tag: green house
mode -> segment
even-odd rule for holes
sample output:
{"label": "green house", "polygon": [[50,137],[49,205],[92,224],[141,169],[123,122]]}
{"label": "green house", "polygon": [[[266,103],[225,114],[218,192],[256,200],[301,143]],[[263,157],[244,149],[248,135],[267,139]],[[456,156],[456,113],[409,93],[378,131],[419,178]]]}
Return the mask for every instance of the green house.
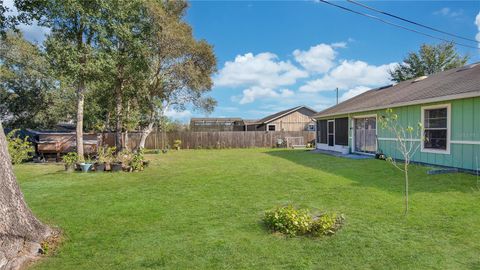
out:
{"label": "green house", "polygon": [[412,161],[422,163],[471,170],[477,170],[480,166],[480,63],[476,63],[464,67],[453,69],[428,76],[424,76],[392,85],[370,90],[318,113],[314,117],[317,121],[317,149],[333,151],[344,153],[355,153],[369,155],[381,153],[396,159],[403,159],[397,148],[398,142],[393,134],[377,125],[379,117],[385,114],[386,109],[390,108],[397,114],[399,123],[403,126],[417,126],[419,122],[423,124],[423,133],[426,139],[422,140],[420,136],[411,140],[422,145],[413,157]]}

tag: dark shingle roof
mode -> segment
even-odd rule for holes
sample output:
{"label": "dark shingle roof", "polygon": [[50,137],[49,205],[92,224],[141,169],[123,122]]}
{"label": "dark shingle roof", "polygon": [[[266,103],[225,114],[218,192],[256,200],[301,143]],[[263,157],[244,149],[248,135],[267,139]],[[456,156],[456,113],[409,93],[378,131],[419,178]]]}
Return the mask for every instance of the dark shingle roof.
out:
{"label": "dark shingle roof", "polygon": [[373,89],[320,112],[313,117],[320,117],[350,113],[392,107],[396,107],[411,104],[416,104],[474,96],[480,96],[480,62],[467,66],[433,74],[422,80],[414,79],[402,82],[390,87],[384,87]]}

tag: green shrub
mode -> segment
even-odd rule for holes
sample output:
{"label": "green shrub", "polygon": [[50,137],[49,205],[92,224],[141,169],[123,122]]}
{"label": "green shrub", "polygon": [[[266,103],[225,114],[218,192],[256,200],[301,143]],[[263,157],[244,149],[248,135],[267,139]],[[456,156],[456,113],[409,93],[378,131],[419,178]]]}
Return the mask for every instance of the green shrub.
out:
{"label": "green shrub", "polygon": [[115,157],[116,147],[107,147],[105,151],[105,158],[106,158],[105,162],[108,163],[113,163],[115,161]]}
{"label": "green shrub", "polygon": [[306,234],[309,230],[310,226],[312,222],[312,217],[307,209],[297,209],[290,205],[283,207],[279,207],[273,210],[265,212],[264,221],[268,228],[276,232],[279,232],[291,236],[301,235]]}
{"label": "green shrub", "polygon": [[118,153],[117,153],[115,161],[121,163],[126,166],[130,166],[129,165],[133,157],[133,153],[129,150],[127,149],[123,149],[123,150]]}
{"label": "green shrub", "polygon": [[182,142],[182,141],[178,139],[174,141],[173,148],[177,150],[180,150]]}
{"label": "green shrub", "polygon": [[63,156],[63,161],[67,167],[72,166],[78,161],[78,154],[75,152],[70,152]]}
{"label": "green shrub", "polygon": [[315,236],[328,235],[332,235],[340,228],[343,223],[344,219],[343,215],[338,216],[335,214],[323,214],[315,217],[311,215],[310,211],[307,209],[298,209],[290,205],[286,206],[278,207],[274,210],[266,211],[263,220],[266,226],[273,231],[282,233],[289,236],[308,235]]}
{"label": "green shrub", "polygon": [[130,165],[133,171],[142,171],[144,168],[144,161],[145,161],[144,157],[144,153],[143,148],[142,148],[132,155],[132,158],[130,162]]}
{"label": "green shrub", "polygon": [[316,236],[327,235],[331,235],[335,233],[341,226],[343,223],[344,219],[343,215],[330,214],[330,215],[325,213],[315,218],[314,219],[309,230],[311,235]]}
{"label": "green shrub", "polygon": [[18,164],[32,157],[34,152],[34,148],[28,140],[28,136],[22,139],[15,135],[18,129],[16,129],[9,132],[6,137],[8,144],[8,150],[11,157],[12,164]]}

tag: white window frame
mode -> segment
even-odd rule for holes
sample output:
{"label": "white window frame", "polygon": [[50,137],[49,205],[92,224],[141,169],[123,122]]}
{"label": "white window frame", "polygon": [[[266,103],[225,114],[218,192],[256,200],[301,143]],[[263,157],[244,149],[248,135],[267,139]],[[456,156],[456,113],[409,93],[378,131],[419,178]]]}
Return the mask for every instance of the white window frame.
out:
{"label": "white window frame", "polygon": [[444,154],[450,154],[451,134],[451,105],[452,104],[449,103],[445,104],[441,104],[426,106],[422,106],[421,109],[421,113],[422,133],[421,135],[423,139],[425,135],[425,110],[438,109],[447,109],[447,136],[446,149],[444,150],[437,149],[425,148],[425,142],[422,138],[421,143],[421,152],[429,153]]}
{"label": "white window frame", "polygon": [[[276,126],[276,124],[267,124],[266,129],[267,132],[272,132],[277,131]],[[271,126],[274,126],[275,129],[273,131],[269,130],[270,125]]]}
{"label": "white window frame", "polygon": [[316,131],[316,123],[309,123],[308,126],[308,131]]}

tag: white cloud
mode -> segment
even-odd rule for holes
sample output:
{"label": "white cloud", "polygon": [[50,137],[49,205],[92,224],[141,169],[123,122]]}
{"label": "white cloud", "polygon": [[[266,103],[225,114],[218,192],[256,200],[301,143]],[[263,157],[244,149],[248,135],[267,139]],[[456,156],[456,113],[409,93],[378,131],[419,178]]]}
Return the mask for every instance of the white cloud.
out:
{"label": "white cloud", "polygon": [[287,61],[278,61],[278,57],[272,53],[266,52],[255,55],[248,53],[244,55],[237,55],[234,61],[227,61],[214,80],[216,86],[229,86],[233,87],[238,86],[256,86],[264,88],[272,88],[294,84],[300,78],[304,78],[308,76],[307,72],[301,70],[289,62]]}
{"label": "white cloud", "polygon": [[455,11],[447,7],[445,7],[438,10],[433,13],[435,15],[440,15],[448,17],[457,17],[463,15],[463,10],[457,10]]}
{"label": "white cloud", "polygon": [[334,61],[336,57],[337,53],[333,48],[346,48],[346,42],[340,42],[338,43],[334,43],[330,45],[322,43],[315,46],[310,47],[307,51],[298,50],[298,49],[293,52],[296,61],[302,65],[306,70],[310,72],[323,73],[327,71],[335,65]]}
{"label": "white cloud", "polygon": [[361,86],[357,86],[357,87],[351,89],[344,93],[339,99],[340,103],[341,102],[354,97],[363,93],[371,89],[370,87]]}
{"label": "white cloud", "polygon": [[478,32],[476,36],[476,40],[479,42],[478,46],[480,49],[480,12],[479,12],[476,17],[475,22],[476,26],[477,24]]}
{"label": "white cloud", "polygon": [[317,92],[334,90],[337,87],[342,90],[350,89],[362,85],[362,86],[371,87],[384,85],[391,83],[388,71],[394,67],[397,63],[385,64],[387,65],[374,66],[362,61],[344,60],[341,64],[319,79],[309,81],[298,89],[303,92]]}
{"label": "white cloud", "polygon": [[283,98],[292,97],[294,94],[294,92],[288,89],[283,89],[279,91],[274,90],[270,88],[264,88],[256,86],[253,86],[253,87],[243,90],[243,94],[240,100],[239,101],[240,104],[244,104],[251,103],[258,99],[273,98]]}
{"label": "white cloud", "polygon": [[172,109],[168,109],[165,113],[166,116],[172,118],[176,120],[185,120],[191,117],[192,115],[192,113],[188,110],[181,111],[177,111]]}

